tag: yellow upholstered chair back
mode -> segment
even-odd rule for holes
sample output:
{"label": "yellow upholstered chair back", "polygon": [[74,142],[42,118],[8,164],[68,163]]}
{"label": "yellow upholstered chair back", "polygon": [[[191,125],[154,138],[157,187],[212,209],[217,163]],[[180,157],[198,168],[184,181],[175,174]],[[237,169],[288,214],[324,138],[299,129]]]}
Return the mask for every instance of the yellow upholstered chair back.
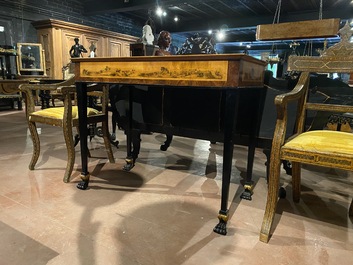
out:
{"label": "yellow upholstered chair back", "polygon": [[[270,234],[278,200],[281,165],[282,160],[287,160],[291,162],[292,168],[293,201],[299,202],[300,197],[300,189],[301,165],[302,163],[347,170],[353,170],[353,132],[333,131],[323,128],[319,130],[305,130],[305,122],[307,111],[325,112],[334,113],[341,116],[344,125],[345,118],[353,113],[353,106],[332,104],[312,103],[308,101],[308,94],[310,77],[310,73],[353,73],[353,44],[349,40],[352,35],[351,27],[347,23],[340,31],[341,38],[340,42],[322,52],[321,56],[292,56],[289,58],[288,65],[289,70],[300,72],[300,76],[297,84],[293,90],[286,94],[278,95],[275,99],[275,103],[277,110],[277,120],[272,144],[269,173],[267,202],[259,239],[264,242],[268,242]],[[296,124],[294,134],[286,140],[286,133],[288,117],[288,103],[297,102]],[[349,209],[349,213],[353,215],[353,200]]]}

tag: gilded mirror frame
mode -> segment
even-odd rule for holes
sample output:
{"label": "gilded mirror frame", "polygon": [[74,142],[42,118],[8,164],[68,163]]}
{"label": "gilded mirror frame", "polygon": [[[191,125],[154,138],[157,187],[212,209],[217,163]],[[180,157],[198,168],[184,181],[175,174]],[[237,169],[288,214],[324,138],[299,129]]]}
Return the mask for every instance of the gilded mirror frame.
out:
{"label": "gilded mirror frame", "polygon": [[44,51],[42,48],[42,44],[38,43],[17,43],[17,66],[19,75],[46,75],[45,66],[44,55]]}

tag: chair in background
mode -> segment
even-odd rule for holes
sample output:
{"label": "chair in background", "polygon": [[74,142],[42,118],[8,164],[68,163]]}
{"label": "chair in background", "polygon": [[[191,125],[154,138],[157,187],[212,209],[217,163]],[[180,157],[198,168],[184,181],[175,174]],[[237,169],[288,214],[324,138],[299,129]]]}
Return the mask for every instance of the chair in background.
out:
{"label": "chair in background", "polygon": [[19,85],[28,83],[30,81],[26,80],[16,80],[7,79],[3,80],[0,80],[0,106],[5,105],[9,105],[13,110],[17,104],[17,110],[22,110],[22,96],[19,90]]}
{"label": "chair in background", "polygon": [[[33,170],[38,160],[40,152],[40,142],[36,124],[39,123],[62,127],[68,155],[66,168],[63,179],[64,182],[69,182],[72,173],[75,160],[74,140],[72,127],[78,128],[78,115],[77,106],[72,104],[76,102],[74,95],[75,95],[76,89],[74,85],[74,78],[71,78],[62,82],[54,84],[29,84],[21,85],[20,88],[25,95],[26,115],[31,136],[33,143],[33,151],[32,158],[29,165],[29,169]],[[87,110],[88,120],[88,124],[95,124],[98,122],[102,122],[102,131],[105,147],[108,154],[108,158],[111,163],[115,163],[110,143],[108,127],[108,90],[107,86],[97,85],[90,85],[88,88],[88,95],[101,98],[101,111],[90,107]],[[62,95],[64,101],[63,106],[48,108],[40,110],[36,110],[32,90],[48,90]]]}
{"label": "chair in background", "polygon": [[[326,113],[336,114],[335,120],[337,120],[337,114],[342,113],[340,121],[346,122],[348,114],[353,112],[353,105],[314,103],[308,102],[308,93],[310,74],[315,72],[324,73],[353,73],[353,43],[348,42],[352,34],[351,28],[348,23],[340,30],[341,41],[335,45],[323,51],[321,55],[316,57],[306,56],[290,56],[288,63],[288,69],[301,72],[298,83],[293,90],[285,94],[279,95],[275,98],[275,103],[277,110],[277,117],[276,126],[273,138],[270,161],[267,202],[260,235],[260,241],[268,242],[275,213],[278,200],[281,164],[282,160],[289,160],[292,164],[292,174],[293,200],[299,203],[301,188],[301,163],[333,168],[348,170],[353,170],[353,133],[349,132],[328,130],[327,127],[320,129],[305,131],[305,122],[307,111],[315,111],[318,113]],[[286,139],[286,135],[288,116],[288,105],[293,102],[297,102],[297,109],[295,126],[295,130],[292,136]],[[353,199],[349,209],[349,214],[353,216]],[[351,93],[353,96],[353,87]]]}

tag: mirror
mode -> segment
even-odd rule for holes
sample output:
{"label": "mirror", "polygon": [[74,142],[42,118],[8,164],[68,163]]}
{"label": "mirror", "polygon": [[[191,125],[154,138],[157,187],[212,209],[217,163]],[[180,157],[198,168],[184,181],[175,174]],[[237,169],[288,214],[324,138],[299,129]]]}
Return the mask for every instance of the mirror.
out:
{"label": "mirror", "polygon": [[38,43],[18,43],[17,46],[17,55],[18,53],[17,59],[18,73],[21,75],[46,75],[45,71],[44,60],[44,52],[42,48],[42,45]]}

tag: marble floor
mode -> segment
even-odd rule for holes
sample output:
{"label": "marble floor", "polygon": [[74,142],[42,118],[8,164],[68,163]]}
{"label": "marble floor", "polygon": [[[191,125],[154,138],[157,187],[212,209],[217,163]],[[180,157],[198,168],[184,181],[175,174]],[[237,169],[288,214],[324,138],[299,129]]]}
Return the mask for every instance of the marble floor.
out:
{"label": "marble floor", "polygon": [[122,171],[127,146],[121,131],[117,134],[120,143],[119,149],[113,147],[116,163],[111,165],[106,159],[102,138],[96,137],[89,144],[92,156],[89,160],[91,179],[89,189],[83,191],[76,188],[80,173],[79,147],[76,147],[76,162],[71,183],[62,183],[66,161],[66,150],[61,128],[41,125],[38,129],[41,134],[41,155],[34,171],[28,169],[32,151],[32,144],[27,128],[24,111],[10,110],[0,110],[0,236],[1,240],[0,255],[0,265],[30,264],[35,265],[49,264],[92,265],[110,264],[125,265],[214,265],[319,264],[353,264],[353,219],[347,216],[347,212],[352,196],[353,177],[351,173],[329,169],[307,167],[303,168],[302,199],[298,204],[292,202],[290,179],[283,170],[281,181],[287,192],[287,197],[279,201],[275,222],[275,230],[268,244],[259,241],[259,232],[264,212],[267,188],[265,176],[265,157],[262,150],[256,150],[253,178],[255,185],[252,202],[238,198],[243,190],[241,185],[246,169],[246,148],[237,145],[234,150],[234,165],[229,199],[230,213],[227,236],[221,236],[212,231],[217,222],[217,216],[220,205],[220,196],[222,161],[222,145],[199,140],[176,137],[169,149],[165,153],[158,149],[165,136],[160,134],[143,135],[141,152],[137,164],[130,173]]}

